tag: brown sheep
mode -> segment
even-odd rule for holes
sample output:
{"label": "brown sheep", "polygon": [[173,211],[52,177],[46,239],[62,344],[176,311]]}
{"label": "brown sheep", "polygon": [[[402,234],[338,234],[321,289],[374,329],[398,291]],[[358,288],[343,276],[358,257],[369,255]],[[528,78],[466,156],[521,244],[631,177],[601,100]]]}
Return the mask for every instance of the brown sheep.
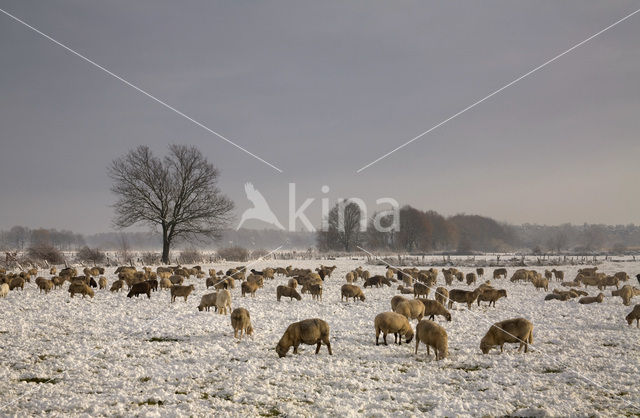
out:
{"label": "brown sheep", "polygon": [[387,345],[386,336],[390,333],[394,333],[394,343],[402,344],[402,336],[405,336],[407,345],[412,340],[414,333],[408,319],[403,315],[393,312],[386,312],[376,315],[374,322],[376,334],[376,345],[379,345],[379,336],[382,331],[384,345]]}
{"label": "brown sheep", "polygon": [[507,298],[507,293],[505,289],[496,289],[490,288],[492,289],[483,289],[478,296],[477,301],[479,307],[481,301],[489,301],[489,308],[493,302],[494,307],[497,300],[503,297]]}
{"label": "brown sheep", "polygon": [[363,287],[365,288],[374,286],[377,288],[381,287],[383,285],[382,276],[372,276],[374,277],[369,277],[365,279]]}
{"label": "brown sheep", "polygon": [[524,353],[528,352],[528,345],[533,343],[533,324],[529,321],[523,318],[516,318],[498,322],[492,325],[487,333],[482,339],[480,344],[480,348],[483,354],[487,354],[492,347],[499,346],[502,354],[504,345],[506,343],[519,343],[518,353],[524,348]]}
{"label": "brown sheep", "polygon": [[436,315],[443,316],[447,321],[451,321],[451,315],[449,311],[445,307],[443,304],[435,300],[425,299],[417,299],[421,301],[425,308],[424,316],[428,317],[430,320],[434,320]]}
{"label": "brown sheep", "polygon": [[49,271],[50,275],[56,275],[57,273],[57,269],[54,265],[53,267],[51,267]]}
{"label": "brown sheep", "polygon": [[346,284],[341,287],[341,302],[345,296],[348,303],[350,296],[355,301],[357,297],[360,301],[365,301],[365,296],[361,288],[354,285]]}
{"label": "brown sheep", "polygon": [[216,302],[217,300],[217,293],[210,293],[202,296],[201,299],[200,303],[197,308],[200,311],[206,310],[207,312],[210,311],[210,307],[214,307],[216,312],[217,310]]}
{"label": "brown sheep", "polygon": [[241,340],[244,333],[250,336],[253,334],[253,330],[250,318],[249,312],[244,308],[235,308],[231,313],[230,317],[232,326],[234,330],[234,338],[238,338],[238,331],[240,335],[239,339]]}
{"label": "brown sheep", "polygon": [[424,298],[427,298],[430,292],[430,287],[422,283],[416,282],[413,287],[414,291],[414,296],[415,298],[419,298],[420,296],[424,296]]}
{"label": "brown sheep", "polygon": [[620,280],[618,277],[614,276],[607,276],[600,280],[600,282],[597,289],[601,290],[606,289],[607,286],[615,286],[617,290],[618,289]]}
{"label": "brown sheep", "polygon": [[549,280],[545,278],[540,278],[536,277],[533,281],[533,284],[537,291],[538,290],[543,289],[546,291],[548,291]]}
{"label": "brown sheep", "polygon": [[101,289],[106,289],[108,282],[107,284],[107,279],[103,276],[101,276],[98,281],[99,287]]}
{"label": "brown sheep", "polygon": [[21,277],[15,277],[10,281],[9,286],[10,290],[15,290],[13,289],[19,288],[22,290],[24,290],[25,279]]}
{"label": "brown sheep", "polygon": [[443,272],[446,285],[451,285],[453,281],[454,277],[454,275],[453,274],[448,272]]}
{"label": "brown sheep", "polygon": [[507,276],[507,269],[505,268],[498,268],[493,270],[493,278],[495,279],[502,278],[506,278]]}
{"label": "brown sheep", "polygon": [[317,344],[316,351],[316,355],[318,354],[322,343],[326,345],[328,349],[329,355],[332,355],[330,340],[330,328],[326,321],[316,318],[308,319],[290,324],[279,341],[276,347],[276,351],[280,358],[285,357],[291,346],[294,347],[293,353],[298,355],[298,346],[303,343],[309,345]]}
{"label": "brown sheep", "polygon": [[583,268],[578,270],[578,273],[587,276],[593,276],[596,274],[597,268],[598,267],[593,267],[591,268]]}
{"label": "brown sheep", "polygon": [[294,299],[294,298],[299,301],[301,300],[301,295],[295,290],[296,289],[288,286],[280,285],[277,288],[277,301],[279,302],[282,296],[289,297],[290,297],[290,300]]}
{"label": "brown sheep", "polygon": [[83,298],[88,295],[92,298],[94,297],[94,293],[93,291],[87,284],[83,283],[71,283],[68,289],[68,293],[69,292],[71,297],[73,298],[76,293],[81,294],[82,294]]}
{"label": "brown sheep", "polygon": [[295,290],[298,285],[298,283],[296,279],[293,278],[288,281],[288,287],[294,288]]}
{"label": "brown sheep", "polygon": [[184,281],[184,277],[180,275],[173,275],[169,277],[169,279],[174,286],[177,285],[182,285]]}
{"label": "brown sheep", "polygon": [[52,281],[46,279],[37,284],[40,290],[40,292],[44,291],[46,293],[45,294],[50,292],[53,289],[54,285]]}
{"label": "brown sheep", "polygon": [[346,282],[350,284],[351,282],[352,284],[355,280],[355,277],[353,272],[348,272],[345,276]]}
{"label": "brown sheep", "polygon": [[554,274],[556,281],[563,281],[564,279],[564,272],[559,270],[553,269],[550,271]]}
{"label": "brown sheep", "polygon": [[578,303],[582,304],[601,303],[602,303],[603,299],[604,299],[604,295],[603,293],[599,293],[596,297],[583,297],[579,299]]}
{"label": "brown sheep", "polygon": [[633,320],[636,320],[636,324],[637,328],[640,328],[640,304],[636,304],[631,312],[626,316],[626,320],[629,326],[631,326],[633,322]]}
{"label": "brown sheep", "polygon": [[484,268],[476,268],[476,273],[478,277],[483,277],[484,275]]}
{"label": "brown sheep", "polygon": [[578,281],[574,281],[564,282],[564,280],[561,284],[562,286],[567,287],[581,287],[581,283]]}
{"label": "brown sheep", "polygon": [[620,296],[622,300],[624,305],[629,306],[632,298],[633,298],[634,294],[634,290],[632,286],[628,285],[624,285],[623,287],[618,290],[612,291],[612,296]]}
{"label": "brown sheep", "polygon": [[614,275],[614,277],[618,278],[620,282],[621,281],[624,282],[629,280],[630,279],[628,274],[626,272],[622,271],[620,272],[616,272]]}
{"label": "brown sheep", "polygon": [[546,269],[545,269],[544,273],[544,277],[548,280],[552,280],[553,276],[553,272]]}
{"label": "brown sheep", "polygon": [[477,277],[475,273],[471,272],[466,275],[466,281],[467,285],[475,284],[477,279]]}
{"label": "brown sheep", "polygon": [[433,347],[437,361],[446,358],[448,355],[448,337],[445,329],[436,323],[429,320],[422,320],[417,324],[415,336],[416,336],[416,343],[415,354],[417,355],[420,342],[424,343],[427,347],[427,354],[430,355],[430,347]]}
{"label": "brown sheep", "polygon": [[395,309],[398,304],[405,301],[407,301],[409,300],[404,297],[399,295],[393,296],[390,302],[391,306],[391,310],[395,312]]}
{"label": "brown sheep", "polygon": [[185,304],[187,301],[188,297],[190,294],[194,289],[194,285],[183,286],[181,285],[175,285],[170,288],[171,299],[171,303],[175,302],[176,297],[180,296],[184,297]]}
{"label": "brown sheep", "polygon": [[151,284],[145,281],[139,283],[137,283],[132,286],[131,289],[127,295],[128,299],[134,296],[138,297],[141,294],[146,294],[150,300],[151,288]]}
{"label": "brown sheep", "polygon": [[544,300],[546,301],[553,300],[557,300],[566,301],[571,299],[571,296],[568,294],[563,293],[563,294],[550,293],[545,296]]}
{"label": "brown sheep", "polygon": [[394,312],[398,313],[404,316],[408,319],[416,319],[419,321],[424,317],[425,313],[425,306],[420,300],[414,299],[412,300],[404,301],[397,304]]}
{"label": "brown sheep", "polygon": [[118,280],[114,281],[110,289],[111,292],[118,292],[123,288],[124,282],[123,280]]}
{"label": "brown sheep", "polygon": [[309,287],[309,292],[310,292],[312,296],[312,300],[317,300],[321,301],[322,299],[323,289],[322,285],[318,284],[314,284]]}
{"label": "brown sheep", "polygon": [[250,293],[251,297],[255,297],[255,293],[259,288],[259,286],[257,282],[251,282],[245,281],[241,283],[241,293],[244,298],[248,293],[249,295]]}
{"label": "brown sheep", "polygon": [[449,293],[447,289],[443,287],[439,287],[435,289],[434,299],[439,302],[444,306],[445,305],[446,305],[449,295]]}
{"label": "brown sheep", "polygon": [[468,291],[460,289],[452,289],[449,293],[449,304],[448,308],[451,309],[454,302],[461,303],[466,303],[469,309],[471,309],[471,306],[477,298],[480,293],[479,289],[472,291]]}

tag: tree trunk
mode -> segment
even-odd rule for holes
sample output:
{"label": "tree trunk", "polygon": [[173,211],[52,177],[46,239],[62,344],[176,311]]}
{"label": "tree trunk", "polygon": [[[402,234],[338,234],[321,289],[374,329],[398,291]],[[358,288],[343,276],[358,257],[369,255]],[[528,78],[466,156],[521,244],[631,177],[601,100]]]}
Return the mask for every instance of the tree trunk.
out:
{"label": "tree trunk", "polygon": [[163,244],[162,259],[162,263],[167,264],[169,264],[169,257],[170,241],[168,235],[167,227],[163,226]]}

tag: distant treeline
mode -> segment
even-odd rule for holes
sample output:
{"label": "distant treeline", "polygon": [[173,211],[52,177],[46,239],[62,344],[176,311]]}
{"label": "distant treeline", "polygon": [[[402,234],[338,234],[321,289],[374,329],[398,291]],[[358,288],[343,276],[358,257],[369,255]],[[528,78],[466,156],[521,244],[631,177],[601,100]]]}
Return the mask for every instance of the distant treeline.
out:
{"label": "distant treeline", "polygon": [[[466,254],[474,252],[505,252],[520,251],[540,254],[559,253],[588,254],[602,252],[625,253],[640,252],[640,226],[632,225],[566,224],[555,226],[525,224],[521,225],[512,225],[481,216],[461,214],[445,217],[433,211],[421,211],[410,206],[401,207],[398,231],[382,232],[376,231],[371,222],[365,233],[359,230],[359,214],[356,208],[346,206],[352,212],[345,217],[346,233],[337,229],[337,212],[331,211],[329,217],[329,230],[316,233],[250,229],[226,230],[221,240],[214,242],[182,242],[177,244],[177,249],[196,248],[206,250],[228,247],[242,247],[250,250],[263,249],[269,251],[281,246],[281,250],[306,250],[316,247],[319,251],[340,252],[359,251],[357,246],[368,250],[410,253],[453,253]],[[21,226],[15,226],[7,230],[0,230],[0,249],[18,251],[44,244],[52,246],[62,251],[77,250],[86,246],[107,251],[135,250],[142,251],[160,251],[162,242],[158,233],[148,232],[112,232],[87,235],[78,234],[71,231],[42,228],[32,229]],[[383,216],[381,224],[386,227],[385,220]]]}

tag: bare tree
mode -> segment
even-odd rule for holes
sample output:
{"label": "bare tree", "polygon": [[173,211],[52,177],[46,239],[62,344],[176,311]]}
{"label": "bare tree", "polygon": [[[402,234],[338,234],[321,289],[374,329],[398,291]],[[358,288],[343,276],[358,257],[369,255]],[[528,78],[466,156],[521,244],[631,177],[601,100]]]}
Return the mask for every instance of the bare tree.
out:
{"label": "bare tree", "polygon": [[360,207],[357,203],[348,201],[336,204],[330,211],[328,215],[328,228],[318,232],[317,237],[318,246],[322,251],[333,250],[342,250],[348,252],[355,250],[360,243],[362,238],[360,230],[361,218],[362,215]]}
{"label": "bare tree", "polygon": [[111,190],[118,198],[115,208],[116,215],[114,221],[116,227],[123,228],[138,224],[142,224],[161,229],[163,245],[162,262],[168,263],[171,243],[176,239],[220,238],[222,230],[231,219],[233,202],[223,195],[216,186],[219,173],[197,148],[183,145],[170,145],[169,154],[162,159],[155,157],[147,146],[140,146],[120,158],[114,160],[108,170],[109,175],[113,182]]}
{"label": "bare tree", "polygon": [[121,233],[118,237],[118,257],[122,262],[127,263],[131,263],[131,248],[127,234]]}

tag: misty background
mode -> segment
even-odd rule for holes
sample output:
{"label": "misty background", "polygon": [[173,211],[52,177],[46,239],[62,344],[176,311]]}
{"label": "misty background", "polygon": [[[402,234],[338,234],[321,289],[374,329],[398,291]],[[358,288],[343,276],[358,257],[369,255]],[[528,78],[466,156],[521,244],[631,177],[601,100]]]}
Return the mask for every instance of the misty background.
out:
{"label": "misty background", "polygon": [[[194,1],[48,1],[0,0],[0,8],[23,20],[284,170],[281,174],[217,138],[18,23],[0,12],[0,93],[0,185],[3,245],[10,246],[12,226],[73,231],[89,245],[107,247],[115,234],[106,165],[138,144],[149,145],[157,154],[165,154],[169,143],[195,144],[221,172],[219,187],[236,203],[237,216],[250,206],[242,185],[250,180],[263,195],[284,224],[288,215],[288,182],[297,183],[297,206],[308,197],[317,199],[306,213],[315,225],[321,224],[320,198],[360,197],[373,209],[377,198],[390,197],[421,210],[433,210],[450,220],[462,212],[490,218],[507,231],[504,248],[547,248],[559,229],[568,231],[565,249],[586,248],[590,231],[597,230],[594,249],[639,246],[640,198],[638,187],[640,67],[640,17],[635,16],[428,135],[356,175],[357,169],[635,10],[637,1],[435,2],[277,2],[259,3]],[[230,230],[220,243],[269,248],[287,233],[262,231],[243,233]],[[313,234],[300,233],[300,248],[317,243]],[[142,247],[149,233],[136,230],[133,235]],[[324,184],[331,188],[325,196],[320,190]]]}

